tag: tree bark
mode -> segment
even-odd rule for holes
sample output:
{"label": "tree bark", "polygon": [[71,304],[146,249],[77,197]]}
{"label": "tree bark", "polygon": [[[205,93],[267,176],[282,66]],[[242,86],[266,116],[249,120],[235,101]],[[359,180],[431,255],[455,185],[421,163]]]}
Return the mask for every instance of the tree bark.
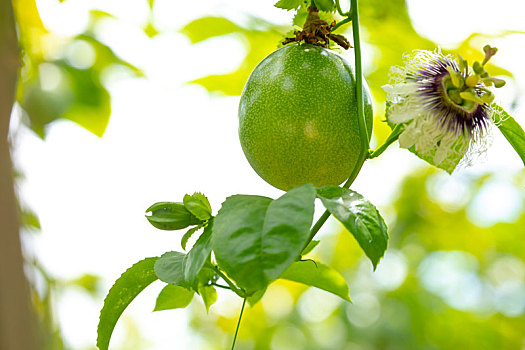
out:
{"label": "tree bark", "polygon": [[0,0],[0,349],[11,350],[28,350],[37,349],[35,318],[32,309],[27,281],[24,274],[22,253],[19,233],[18,208],[13,185],[13,172],[9,149],[8,135],[10,116],[16,93],[16,85],[20,61],[15,22],[11,0]]}

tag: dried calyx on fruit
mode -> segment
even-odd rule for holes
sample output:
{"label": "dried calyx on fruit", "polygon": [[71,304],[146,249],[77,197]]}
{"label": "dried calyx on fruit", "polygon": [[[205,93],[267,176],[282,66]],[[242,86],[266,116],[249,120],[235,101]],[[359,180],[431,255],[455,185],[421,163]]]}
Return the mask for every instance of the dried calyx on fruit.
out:
{"label": "dried calyx on fruit", "polygon": [[351,46],[347,38],[339,34],[330,33],[336,25],[336,21],[329,23],[319,17],[319,9],[315,6],[310,6],[308,9],[308,14],[302,30],[294,32],[295,37],[291,38],[287,38],[281,43],[284,45],[295,42],[302,42],[313,45],[328,48],[330,39],[345,49],[351,48]]}

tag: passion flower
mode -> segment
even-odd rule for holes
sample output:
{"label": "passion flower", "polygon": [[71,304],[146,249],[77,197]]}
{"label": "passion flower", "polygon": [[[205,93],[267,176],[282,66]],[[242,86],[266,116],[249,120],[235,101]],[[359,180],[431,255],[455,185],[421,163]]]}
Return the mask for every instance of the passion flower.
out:
{"label": "passion flower", "polygon": [[453,56],[443,54],[439,51],[417,51],[407,56],[405,67],[392,67],[391,74],[392,84],[382,87],[387,93],[387,121],[392,124],[404,124],[405,128],[398,138],[400,146],[411,150],[422,159],[451,173],[462,159],[468,164],[472,155],[483,151],[486,147],[486,136],[492,121],[492,108],[490,104],[494,99],[494,94],[487,88],[491,86],[500,87],[506,83],[502,80],[489,76],[483,67],[498,50],[487,45],[484,49],[485,57],[483,62],[474,62],[472,70],[461,56],[457,62]]}

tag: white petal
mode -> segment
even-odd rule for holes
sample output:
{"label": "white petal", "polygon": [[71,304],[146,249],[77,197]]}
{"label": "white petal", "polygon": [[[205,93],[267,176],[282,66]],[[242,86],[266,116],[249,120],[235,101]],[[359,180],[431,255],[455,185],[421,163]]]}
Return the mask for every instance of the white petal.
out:
{"label": "white petal", "polygon": [[428,152],[437,147],[437,143],[442,137],[442,133],[440,128],[435,125],[434,119],[430,114],[425,114],[420,117],[417,121],[417,126],[416,126],[419,130],[421,135],[416,142],[416,151],[420,153],[424,153]]}
{"label": "white petal", "polygon": [[450,150],[449,146],[444,144],[445,143],[441,143],[438,147],[435,153],[434,158],[434,163],[436,166],[442,163],[445,158],[447,158],[447,154],[448,154]]}
{"label": "white petal", "polygon": [[383,90],[389,94],[401,96],[408,96],[417,93],[417,84],[413,83],[400,83],[392,85],[388,84],[383,86]]}
{"label": "white petal", "polygon": [[385,84],[387,85],[383,85],[382,88],[387,94],[394,93],[394,86],[390,84]]}
{"label": "white petal", "polygon": [[416,144],[416,151],[420,153],[425,153],[431,150],[437,146],[437,144],[435,143],[433,138],[432,138],[427,135],[423,134],[417,139]]}
{"label": "white petal", "polygon": [[405,123],[411,120],[416,118],[421,112],[417,105],[410,99],[391,106],[390,108],[390,112],[388,116],[388,120],[393,123]]}
{"label": "white petal", "polygon": [[438,165],[448,158],[448,160],[455,159],[458,161],[464,156],[468,149],[468,145],[469,143],[464,140],[462,136],[455,134],[451,132],[446,132],[440,140],[440,144],[438,148],[434,157],[434,161],[436,165]]}
{"label": "white petal", "polygon": [[400,135],[399,138],[399,143],[400,147],[404,148],[408,148],[412,147],[415,143],[417,139],[418,135],[418,132],[416,128],[415,129],[411,123]]}

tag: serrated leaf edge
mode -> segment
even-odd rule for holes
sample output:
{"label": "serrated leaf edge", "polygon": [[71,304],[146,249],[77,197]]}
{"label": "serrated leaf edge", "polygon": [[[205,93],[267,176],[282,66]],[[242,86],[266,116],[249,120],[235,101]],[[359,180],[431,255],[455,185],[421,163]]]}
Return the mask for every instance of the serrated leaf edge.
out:
{"label": "serrated leaf edge", "polygon": [[107,340],[107,344],[101,345],[100,333],[99,332],[102,322],[102,316],[107,305],[109,305],[105,303],[112,294],[112,292],[117,284],[123,277],[126,274],[133,269],[139,264],[151,259],[154,260],[153,267],[159,258],[160,257],[149,257],[141,260],[135,263],[119,276],[119,278],[115,281],[104,299],[103,306],[100,312],[98,325],[97,326],[97,337],[96,346],[101,350],[108,350],[112,334],[116,325],[122,314],[135,298],[146,288],[158,279],[155,272],[155,279],[145,285],[144,288],[137,293],[122,310],[111,330],[109,336]]}
{"label": "serrated leaf edge", "polygon": [[204,223],[203,225],[199,225],[190,229],[185,233],[181,239],[181,246],[184,251],[186,251],[186,246],[188,241],[192,236],[192,235],[200,229],[205,226]]}

